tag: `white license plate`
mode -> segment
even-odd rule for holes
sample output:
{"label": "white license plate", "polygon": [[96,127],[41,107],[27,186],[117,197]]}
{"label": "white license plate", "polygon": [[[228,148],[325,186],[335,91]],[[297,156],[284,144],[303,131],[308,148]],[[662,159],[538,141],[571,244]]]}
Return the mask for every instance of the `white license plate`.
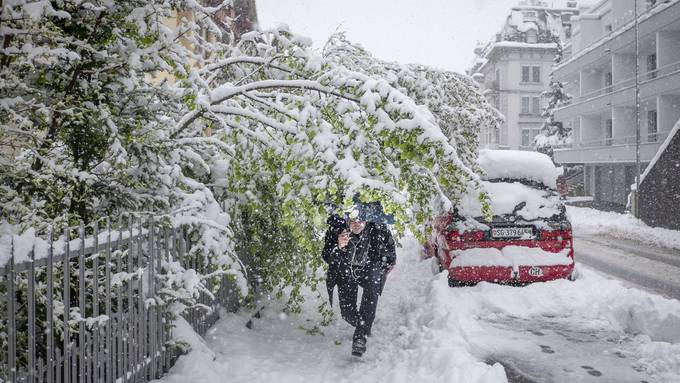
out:
{"label": "white license plate", "polygon": [[491,233],[492,238],[524,238],[533,239],[533,232],[532,228],[528,227],[509,227],[505,228],[492,228]]}

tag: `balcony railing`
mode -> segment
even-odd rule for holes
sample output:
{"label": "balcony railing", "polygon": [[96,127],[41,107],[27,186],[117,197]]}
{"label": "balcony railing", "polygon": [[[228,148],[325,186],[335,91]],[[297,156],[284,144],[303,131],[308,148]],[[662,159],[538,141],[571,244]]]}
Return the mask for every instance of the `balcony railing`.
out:
{"label": "balcony railing", "polygon": [[[615,137],[609,138],[605,137],[594,140],[575,142],[574,147],[602,147],[609,146],[632,145],[636,145],[636,136],[626,136],[622,137]],[[650,133],[651,134],[641,136],[641,144],[654,143],[660,143],[665,140],[669,133],[667,130],[666,132],[662,132]]]}
{"label": "balcony railing", "polygon": [[[573,58],[581,55],[581,53],[603,43],[611,38],[615,35],[619,35],[619,30],[633,28],[635,23],[634,17],[631,13],[620,25],[613,29],[605,31],[599,38],[594,41],[589,43],[588,46],[583,48],[577,52],[573,52],[569,55],[565,55],[562,62],[565,63],[569,61]],[[658,6],[666,3],[664,2],[650,6],[638,14],[638,22],[640,23],[649,18],[649,14]],[[572,37],[580,33],[580,26],[577,22],[572,32]],[[567,44],[571,44],[570,40]]]}
{"label": "balcony railing", "polygon": [[[602,96],[608,95],[616,92],[632,88],[635,86],[635,77],[631,77],[611,85],[585,93],[584,94],[573,98],[563,104],[564,106],[586,102]],[[666,65],[650,71],[640,74],[639,78],[640,80],[639,84],[642,85],[651,81],[678,73],[680,73],[680,61]]]}

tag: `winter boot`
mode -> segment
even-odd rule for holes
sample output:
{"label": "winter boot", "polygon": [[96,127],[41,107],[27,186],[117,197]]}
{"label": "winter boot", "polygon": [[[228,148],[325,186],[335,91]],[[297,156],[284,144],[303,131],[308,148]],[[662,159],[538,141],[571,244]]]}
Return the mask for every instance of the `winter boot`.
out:
{"label": "winter boot", "polygon": [[366,349],[366,338],[364,337],[358,337],[354,339],[352,346],[352,355],[358,357],[360,357],[365,353]]}

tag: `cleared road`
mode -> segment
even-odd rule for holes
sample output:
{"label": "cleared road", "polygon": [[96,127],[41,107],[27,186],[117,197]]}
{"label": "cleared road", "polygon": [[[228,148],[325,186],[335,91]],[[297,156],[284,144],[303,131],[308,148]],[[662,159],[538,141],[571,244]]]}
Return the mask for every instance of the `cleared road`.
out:
{"label": "cleared road", "polygon": [[618,278],[640,286],[660,294],[669,298],[680,299],[680,251],[643,245],[631,240],[613,238],[604,236],[584,235],[576,234],[574,239],[575,257],[576,261]]}

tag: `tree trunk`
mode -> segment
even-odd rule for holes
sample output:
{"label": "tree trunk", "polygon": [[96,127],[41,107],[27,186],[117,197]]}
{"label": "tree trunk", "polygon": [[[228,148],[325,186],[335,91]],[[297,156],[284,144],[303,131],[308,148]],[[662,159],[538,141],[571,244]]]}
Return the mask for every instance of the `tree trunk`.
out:
{"label": "tree trunk", "polygon": [[232,28],[236,42],[240,39],[243,34],[258,29],[258,20],[255,0],[234,0],[233,3],[234,20]]}

